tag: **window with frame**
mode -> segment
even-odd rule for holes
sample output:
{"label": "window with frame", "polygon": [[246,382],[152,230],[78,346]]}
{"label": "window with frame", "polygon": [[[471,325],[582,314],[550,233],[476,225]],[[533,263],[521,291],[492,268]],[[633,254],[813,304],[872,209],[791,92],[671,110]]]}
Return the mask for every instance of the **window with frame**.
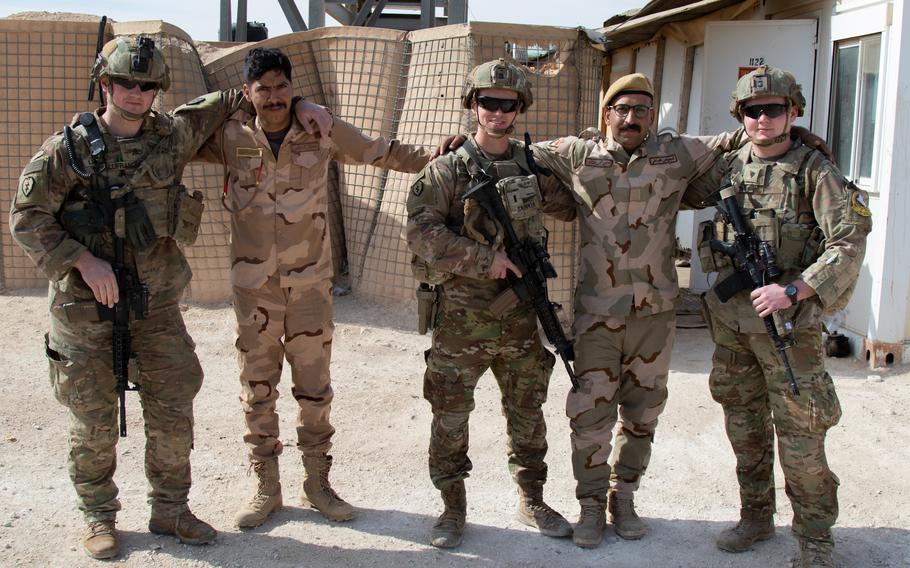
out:
{"label": "window with frame", "polygon": [[881,48],[881,36],[877,34],[869,36],[836,42],[835,46],[830,127],[832,149],[840,169],[847,177],[868,188],[872,183],[874,147],[876,124]]}

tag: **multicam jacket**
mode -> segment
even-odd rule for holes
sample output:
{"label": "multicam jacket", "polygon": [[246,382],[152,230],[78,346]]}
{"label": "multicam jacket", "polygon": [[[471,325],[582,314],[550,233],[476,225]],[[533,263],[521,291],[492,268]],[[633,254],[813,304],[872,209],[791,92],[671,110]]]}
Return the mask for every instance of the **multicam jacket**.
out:
{"label": "multicam jacket", "polygon": [[723,152],[738,146],[739,136],[725,133],[714,137],[649,136],[630,156],[619,143],[611,139],[600,141],[570,137],[535,145],[535,155],[564,183],[571,186],[579,213],[581,236],[581,264],[575,298],[576,313],[604,316],[650,315],[674,309],[678,291],[676,271],[673,261],[676,219],[684,191],[691,180],[708,170]]}
{"label": "multicam jacket", "polygon": [[[753,158],[751,143],[727,154],[704,176],[695,181],[687,192],[686,201],[695,205],[706,200],[717,188],[733,185],[744,217],[761,240],[772,243],[781,275],[776,282],[784,285],[799,277],[815,290],[817,295],[779,313],[775,318],[790,323],[796,328],[817,328],[822,314],[844,308],[855,287],[864,256],[867,236],[871,229],[872,221],[865,192],[848,183],[839,171],[817,151],[796,142],[784,156],[765,162]],[[746,333],[765,333],[765,325],[754,311],[748,290],[744,290],[723,304],[712,291],[706,295],[707,306],[727,327]],[[699,254],[706,272],[718,271],[717,282],[721,282],[733,273],[733,265],[728,257],[710,250],[710,238],[733,241],[732,228],[720,221],[703,223],[700,231]]]}
{"label": "multicam jacket", "polygon": [[331,251],[328,227],[328,200],[327,173],[330,160],[351,164],[365,164],[407,172],[418,172],[429,161],[429,152],[423,148],[380,137],[375,138],[365,135],[348,122],[335,118],[329,143],[322,143],[317,135],[309,135],[293,116],[290,130],[281,145],[277,158],[273,154],[265,134],[253,115],[241,110],[231,116],[220,133],[209,140],[199,158],[226,164],[228,175],[225,203],[231,212],[231,279],[234,286],[252,289],[260,288],[272,274],[278,273],[282,287],[310,285],[332,276]]}
{"label": "multicam jacket", "polygon": [[[191,277],[190,268],[175,238],[171,207],[175,196],[187,194],[180,181],[184,167],[225,119],[240,108],[252,109],[240,91],[230,90],[200,97],[169,113],[151,112],[145,119],[139,134],[131,139],[111,136],[101,118],[104,108],[97,110],[95,116],[106,148],[103,171],[97,172],[91,159],[87,132],[76,116],[72,122],[74,158],[79,169],[92,175],[87,179],[79,176],[71,165],[61,132],[49,137],[24,169],[10,213],[10,226],[13,237],[52,283],[52,302],[89,301],[94,296],[77,271],[72,269],[75,262],[88,247],[62,226],[60,218],[61,209],[80,199],[79,193],[87,189],[107,189],[129,183],[131,190],[144,201],[155,228],[156,239],[144,249],[126,244],[126,262],[149,289],[151,306],[177,301]],[[108,235],[103,238],[100,256],[108,260],[113,257],[111,239]]]}
{"label": "multicam jacket", "polygon": [[[502,238],[492,234],[494,243],[478,241],[479,231],[469,231],[478,238],[468,236],[465,217],[466,205],[464,196],[471,179],[468,166],[458,153],[448,153],[431,162],[421,173],[412,185],[407,200],[408,218],[406,233],[409,248],[436,273],[447,273],[448,278],[442,286],[444,296],[449,301],[472,308],[487,309],[508,286],[506,279],[492,279],[487,277],[496,250],[502,249]],[[541,211],[569,221],[576,216],[569,191],[555,177],[538,175],[538,179],[542,200]],[[507,155],[498,159],[505,161],[524,160],[514,157],[523,151],[523,144],[512,139]],[[479,207],[474,209],[482,218],[473,221],[471,225],[488,225],[491,234],[499,230]],[[478,147],[480,158],[493,160]]]}

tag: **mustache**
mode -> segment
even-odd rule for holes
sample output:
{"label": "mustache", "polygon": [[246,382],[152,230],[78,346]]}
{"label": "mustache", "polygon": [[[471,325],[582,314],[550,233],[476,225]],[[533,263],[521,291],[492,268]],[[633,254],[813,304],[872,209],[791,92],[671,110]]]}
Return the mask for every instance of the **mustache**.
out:
{"label": "mustache", "polygon": [[268,109],[275,109],[286,108],[286,104],[282,102],[277,103],[269,104],[268,104],[263,107],[263,108]]}
{"label": "mustache", "polygon": [[641,133],[641,129],[640,125],[634,124],[628,124],[630,125],[625,125],[620,127],[621,132],[629,130]]}

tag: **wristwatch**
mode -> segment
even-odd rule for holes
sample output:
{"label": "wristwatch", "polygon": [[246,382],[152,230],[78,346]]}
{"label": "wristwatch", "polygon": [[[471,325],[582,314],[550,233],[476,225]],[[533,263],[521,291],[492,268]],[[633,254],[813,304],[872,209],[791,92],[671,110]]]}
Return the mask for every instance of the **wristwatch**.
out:
{"label": "wristwatch", "polygon": [[791,305],[796,305],[798,301],[797,297],[798,293],[797,287],[792,283],[791,283],[786,286],[784,290],[786,295],[791,301]]}

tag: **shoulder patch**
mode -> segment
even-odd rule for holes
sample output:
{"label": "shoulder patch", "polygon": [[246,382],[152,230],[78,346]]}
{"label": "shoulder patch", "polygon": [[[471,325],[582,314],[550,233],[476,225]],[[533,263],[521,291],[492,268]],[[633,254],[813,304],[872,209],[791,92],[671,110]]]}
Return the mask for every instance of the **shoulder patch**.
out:
{"label": "shoulder patch", "polygon": [[853,191],[850,199],[851,203],[851,207],[856,214],[865,217],[871,217],[871,210],[869,209],[867,201],[863,193],[859,191]]}
{"label": "shoulder patch", "polygon": [[607,158],[601,158],[587,157],[584,162],[584,166],[603,168],[613,167],[614,163],[614,160]]}
{"label": "shoulder patch", "polygon": [[46,158],[43,152],[39,152],[40,158],[38,155],[29,162],[23,170],[21,175],[24,177],[37,172],[43,171],[45,167],[46,163]]}
{"label": "shoulder patch", "polygon": [[654,165],[666,165],[679,162],[677,155],[673,154],[674,155],[662,156],[655,156],[649,158],[649,164]]}
{"label": "shoulder patch", "polygon": [[29,197],[31,194],[35,184],[35,180],[33,176],[26,176],[21,179],[20,185],[20,192],[23,197]]}
{"label": "shoulder patch", "polygon": [[205,101],[205,97],[204,96],[200,96],[196,98],[186,103],[184,103],[188,106],[192,106],[197,105]]}
{"label": "shoulder patch", "polygon": [[35,162],[46,156],[46,152],[42,149],[40,149],[30,160],[30,162]]}
{"label": "shoulder patch", "polygon": [[423,192],[424,188],[424,184],[419,181],[411,185],[413,186],[411,188],[413,196],[420,196]]}

